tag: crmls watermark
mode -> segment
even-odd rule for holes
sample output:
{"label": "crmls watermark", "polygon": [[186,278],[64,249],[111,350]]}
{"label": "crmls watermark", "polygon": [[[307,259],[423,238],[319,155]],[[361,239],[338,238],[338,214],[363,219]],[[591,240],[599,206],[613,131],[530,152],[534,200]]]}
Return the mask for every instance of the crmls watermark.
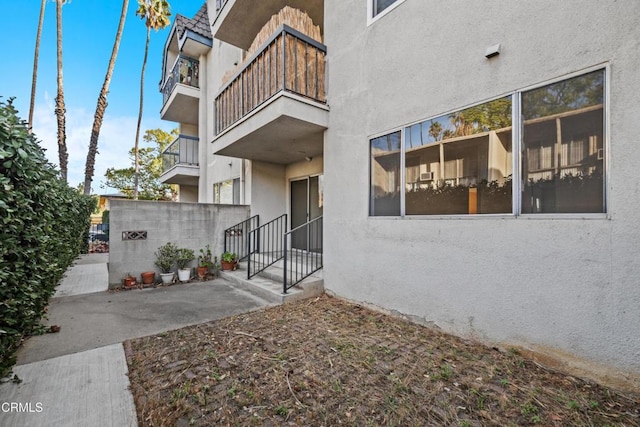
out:
{"label": "crmls watermark", "polygon": [[3,402],[0,406],[0,412],[5,413],[41,413],[43,410],[43,406],[41,402],[34,402],[36,403],[28,402]]}

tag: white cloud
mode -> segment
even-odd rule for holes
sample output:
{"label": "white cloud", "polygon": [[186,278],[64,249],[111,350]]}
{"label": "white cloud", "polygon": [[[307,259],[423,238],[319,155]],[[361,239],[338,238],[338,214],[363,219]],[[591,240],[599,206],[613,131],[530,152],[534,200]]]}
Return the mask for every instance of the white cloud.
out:
{"label": "white cloud", "polygon": [[[92,193],[107,193],[115,191],[109,188],[102,188],[105,180],[104,174],[108,168],[124,168],[132,165],[127,152],[134,146],[137,117],[120,116],[107,109],[100,132],[99,140],[92,186]],[[68,182],[70,186],[75,187],[80,183],[84,183],[85,166],[94,115],[94,111],[88,111],[83,108],[67,107],[66,118],[66,141],[68,153]],[[43,101],[35,104],[33,131],[45,150],[48,160],[55,165],[59,164],[57,140],[57,123],[55,115],[55,100],[46,92]],[[170,124],[159,119],[148,119],[143,117],[141,128],[140,147],[145,145],[142,136],[146,129],[158,128],[171,129]]]}

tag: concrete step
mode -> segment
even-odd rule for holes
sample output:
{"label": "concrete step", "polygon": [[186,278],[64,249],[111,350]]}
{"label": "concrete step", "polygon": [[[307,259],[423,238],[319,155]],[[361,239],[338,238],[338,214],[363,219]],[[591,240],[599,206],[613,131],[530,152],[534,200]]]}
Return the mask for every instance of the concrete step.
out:
{"label": "concrete step", "polygon": [[[262,264],[272,264],[271,266],[282,270],[284,267],[284,260],[281,253],[276,254],[278,258],[267,253],[254,256],[253,260],[258,266]],[[295,271],[304,271],[312,266],[313,261],[308,261],[302,256],[297,255],[294,250],[289,252],[288,262],[291,268]],[[321,269],[312,274],[317,277],[322,278],[322,269]],[[246,265],[246,259],[242,262]],[[314,255],[318,257],[322,255]]]}
{"label": "concrete step", "polygon": [[297,285],[288,290],[286,294],[283,293],[283,273],[282,269],[275,267],[270,267],[260,274],[250,279],[247,279],[247,267],[246,263],[240,263],[238,269],[234,271],[220,271],[220,276],[239,288],[252,293],[273,303],[280,304],[296,301],[317,296],[322,294],[324,290],[323,279],[315,274],[307,278]]}

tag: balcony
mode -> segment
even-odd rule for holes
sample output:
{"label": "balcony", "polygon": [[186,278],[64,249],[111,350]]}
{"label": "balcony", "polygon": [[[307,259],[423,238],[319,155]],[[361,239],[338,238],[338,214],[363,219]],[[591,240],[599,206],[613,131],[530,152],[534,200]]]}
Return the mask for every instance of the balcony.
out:
{"label": "balcony", "polygon": [[249,48],[255,36],[269,19],[283,8],[287,6],[305,11],[315,23],[320,25],[324,34],[324,0],[216,0],[216,15],[211,28],[213,37],[245,50]]}
{"label": "balcony", "polygon": [[198,124],[200,91],[199,86],[199,61],[180,54],[160,89],[163,95],[163,107],[161,111],[161,119],[170,121],[193,124]]}
{"label": "balcony", "polygon": [[197,185],[199,177],[199,138],[180,134],[178,138],[167,147],[162,154],[162,166],[163,172],[159,180],[166,184],[191,185]]}
{"label": "balcony", "polygon": [[214,141],[216,154],[286,164],[322,154],[323,134],[328,125],[328,108],[326,104],[326,46],[286,25],[281,25],[263,45],[231,79],[216,97],[214,122],[216,137]]}

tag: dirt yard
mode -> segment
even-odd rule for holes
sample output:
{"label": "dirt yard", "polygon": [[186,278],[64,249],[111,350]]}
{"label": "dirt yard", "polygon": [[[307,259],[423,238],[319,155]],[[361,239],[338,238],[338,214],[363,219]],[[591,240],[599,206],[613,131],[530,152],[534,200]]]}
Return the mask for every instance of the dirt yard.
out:
{"label": "dirt yard", "polygon": [[640,395],[626,394],[548,370],[512,351],[501,352],[327,296],[250,313],[124,343],[130,370],[130,379],[141,426],[191,425],[206,426],[281,426],[335,426],[344,424],[362,426],[511,426],[532,425],[557,426],[640,426]]}

